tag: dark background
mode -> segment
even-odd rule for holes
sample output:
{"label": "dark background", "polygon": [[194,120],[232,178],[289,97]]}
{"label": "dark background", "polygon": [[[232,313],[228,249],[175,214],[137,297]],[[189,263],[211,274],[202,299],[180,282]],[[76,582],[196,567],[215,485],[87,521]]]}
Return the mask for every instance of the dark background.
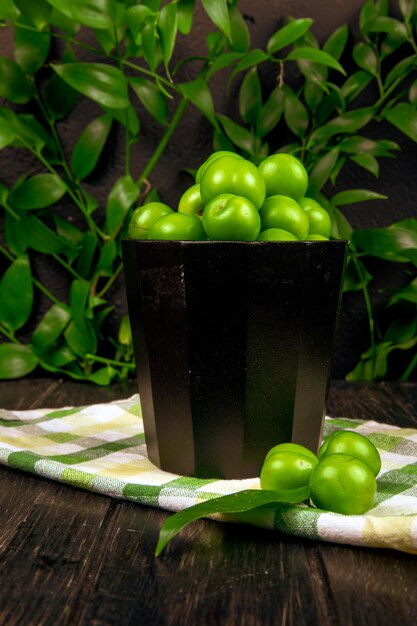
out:
{"label": "dark background", "polygon": [[[415,180],[417,169],[417,153],[415,144],[387,124],[380,123],[366,130],[365,135],[398,141],[403,149],[396,159],[380,159],[380,175],[378,180],[353,164],[345,168],[338,181],[337,190],[353,188],[369,188],[389,196],[388,200],[343,207],[344,212],[355,228],[386,226],[399,219],[417,215],[415,204]],[[351,43],[354,42],[362,0],[335,0],[331,2],[298,0],[241,0],[239,6],[250,30],[252,47],[265,47],[267,41],[283,22],[284,16],[311,17],[315,21],[312,30],[321,44],[340,24],[347,23],[351,31]],[[163,200],[174,207],[185,188],[192,182],[189,176],[183,168],[196,168],[212,150],[212,132],[210,124],[190,106],[166,150],[150,177],[150,181],[158,190]],[[355,365],[362,351],[368,347],[367,322],[361,293],[349,293],[344,295],[333,370],[333,378],[343,378]],[[121,130],[113,132],[97,169],[86,181],[86,188],[99,199],[102,208],[113,182],[124,172],[122,160],[118,155],[123,149],[123,136]],[[81,97],[69,119],[60,122],[58,129],[65,149],[69,155],[79,134],[90,120],[100,113],[98,105]],[[146,112],[140,110],[141,124],[140,140],[132,150],[132,176],[138,176],[157,145],[161,135],[161,129]],[[25,151],[0,150],[0,180],[10,187],[22,173],[41,171],[39,165]],[[200,53],[205,46],[205,35],[213,29],[202,9],[198,6],[192,33],[186,37],[179,35],[174,60]],[[65,299],[68,292],[69,279],[61,268],[39,257],[34,259],[34,274],[55,293]],[[216,110],[236,118],[239,78],[234,82],[230,95],[226,94],[224,77],[221,73],[211,82]],[[373,296],[375,303],[382,299],[379,288],[397,285],[400,278],[396,268],[387,263],[379,268]],[[119,281],[110,295],[119,312],[126,312],[126,306],[123,281]],[[12,34],[10,29],[0,29],[0,54],[12,55]],[[28,335],[49,304],[40,299],[36,303],[36,318],[26,326]],[[192,79],[196,72],[191,63],[182,71],[181,80]],[[275,76],[268,75],[261,69],[261,78],[267,88],[274,84]],[[76,50],[79,60],[97,60],[87,52]],[[71,213],[72,207],[61,202],[59,210],[66,214]],[[397,2],[391,2],[392,15],[398,13]],[[0,258],[0,272],[7,267],[4,258]],[[56,48],[51,48],[51,60],[60,51]],[[276,137],[277,143],[285,144],[285,138]],[[342,61],[348,70],[349,55]]]}

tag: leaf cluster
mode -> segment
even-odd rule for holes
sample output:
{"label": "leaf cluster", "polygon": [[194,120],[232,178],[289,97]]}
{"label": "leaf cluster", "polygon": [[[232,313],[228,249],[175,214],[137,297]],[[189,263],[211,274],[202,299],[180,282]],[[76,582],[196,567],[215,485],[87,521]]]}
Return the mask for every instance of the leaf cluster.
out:
{"label": "leaf cluster", "polygon": [[[0,181],[0,203],[4,216],[4,244],[0,248],[8,266],[0,282],[0,332],[5,340],[0,346],[0,378],[24,377],[38,367],[53,373],[105,385],[133,374],[134,366],[128,319],[122,315],[116,337],[108,333],[106,320],[114,308],[109,292],[122,273],[121,242],[134,206],[158,196],[148,180],[189,106],[197,108],[213,128],[213,148],[235,150],[256,163],[275,150],[292,152],[306,164],[310,181],[308,194],[323,203],[332,215],[334,236],[351,240],[346,289],[363,291],[369,322],[371,347],[352,376],[383,377],[381,358],[398,348],[410,351],[411,359],[404,376],[412,375],[415,365],[415,328],[409,322],[405,333],[398,303],[406,301],[409,310],[416,302],[393,293],[390,312],[394,314],[388,335],[375,322],[369,290],[373,278],[367,268],[367,258],[383,258],[406,267],[411,276],[403,293],[413,292],[416,258],[416,232],[413,220],[375,231],[354,231],[341,207],[384,197],[375,189],[351,189],[333,192],[341,172],[350,163],[378,178],[380,158],[393,158],[401,146],[387,139],[372,139],[367,130],[382,121],[417,142],[416,0],[400,0],[401,19],[390,17],[386,0],[366,0],[360,13],[359,36],[354,42],[343,24],[320,46],[312,32],[312,19],[288,19],[261,48],[252,48],[249,30],[235,0],[174,0],[163,3],[159,0],[4,0],[0,7],[0,27],[13,29],[13,57],[0,56],[0,96],[7,104],[0,108],[0,149],[29,153],[38,164],[33,171],[26,171],[9,187]],[[124,135],[123,175],[113,181],[104,205],[87,189],[86,180],[92,178],[114,128]],[[70,152],[63,147],[62,129],[82,97],[92,100],[101,112],[83,128]],[[64,301],[34,276],[33,262],[39,255],[62,267],[71,284]],[[142,141],[143,114],[151,115],[160,130],[158,145],[140,173],[132,165],[132,147]],[[213,26],[197,55],[178,59],[178,42],[192,33],[199,8]],[[225,76],[225,89],[237,89],[236,116],[216,110],[211,84],[218,72]],[[51,303],[27,342],[23,335],[34,314],[39,293]],[[79,217],[75,222],[58,210],[61,202],[69,203]],[[192,72],[192,81],[180,79]]]}

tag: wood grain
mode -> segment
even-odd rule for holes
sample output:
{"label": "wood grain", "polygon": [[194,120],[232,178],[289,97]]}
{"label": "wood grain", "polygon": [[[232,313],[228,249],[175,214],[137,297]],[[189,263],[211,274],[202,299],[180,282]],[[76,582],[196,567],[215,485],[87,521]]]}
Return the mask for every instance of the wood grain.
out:
{"label": "wood grain", "polygon": [[[415,557],[393,551],[368,549],[302,540],[247,526],[200,520],[181,532],[158,560],[154,556],[157,534],[167,512],[109,498],[3,467],[0,471],[0,560],[2,575],[0,590],[0,624],[7,626],[75,626],[126,626],[141,624],[172,626],[206,625],[245,626],[271,625],[318,626],[385,626],[396,621],[403,626],[414,626],[417,601],[417,570]],[[417,384],[351,384],[341,382],[331,386],[328,411],[332,415],[377,420],[404,426],[417,425]],[[136,393],[136,382],[108,389],[78,383],[43,380],[0,384],[0,406],[19,409],[76,405],[120,399]]]}

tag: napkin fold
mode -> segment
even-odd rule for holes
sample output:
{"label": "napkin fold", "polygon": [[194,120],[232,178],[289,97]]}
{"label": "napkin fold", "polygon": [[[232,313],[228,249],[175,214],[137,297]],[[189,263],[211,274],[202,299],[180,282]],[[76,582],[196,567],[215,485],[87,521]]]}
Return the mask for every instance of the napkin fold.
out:
{"label": "napkin fold", "polygon": [[[0,410],[0,463],[81,488],[167,510],[178,511],[208,499],[248,489],[260,489],[259,478],[237,480],[201,479],[182,476],[162,471],[150,462],[147,455],[139,397],[136,393],[131,398],[109,403],[77,407],[20,411]],[[350,516],[333,513],[302,505],[285,505],[280,503],[239,516],[239,521],[305,538],[377,548],[389,548],[417,554],[417,429],[401,428],[373,421],[325,417],[324,437],[337,430],[354,430],[367,436],[378,447],[382,460],[382,468],[377,480],[378,488],[375,506],[364,515]]]}

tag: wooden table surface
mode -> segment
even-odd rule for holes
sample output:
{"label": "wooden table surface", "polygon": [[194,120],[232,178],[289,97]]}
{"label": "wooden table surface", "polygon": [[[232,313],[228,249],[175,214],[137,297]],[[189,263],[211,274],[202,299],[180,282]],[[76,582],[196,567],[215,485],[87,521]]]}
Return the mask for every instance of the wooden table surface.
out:
{"label": "wooden table surface", "polygon": [[[268,625],[324,626],[331,625],[415,625],[417,621],[417,559],[413,556],[390,550],[367,549],[299,539],[243,525],[225,524],[204,520],[192,524],[173,540],[161,557],[155,560],[154,551],[160,526],[168,513],[156,509],[95,494],[8,468],[0,467],[0,551],[1,557],[0,626],[163,625],[263,626]],[[331,385],[328,407],[328,415],[372,419],[403,426],[417,427],[417,384],[363,384],[339,382]],[[0,407],[18,409],[86,404],[124,398],[136,392],[135,382],[109,389],[69,382],[43,379],[0,383]]]}

